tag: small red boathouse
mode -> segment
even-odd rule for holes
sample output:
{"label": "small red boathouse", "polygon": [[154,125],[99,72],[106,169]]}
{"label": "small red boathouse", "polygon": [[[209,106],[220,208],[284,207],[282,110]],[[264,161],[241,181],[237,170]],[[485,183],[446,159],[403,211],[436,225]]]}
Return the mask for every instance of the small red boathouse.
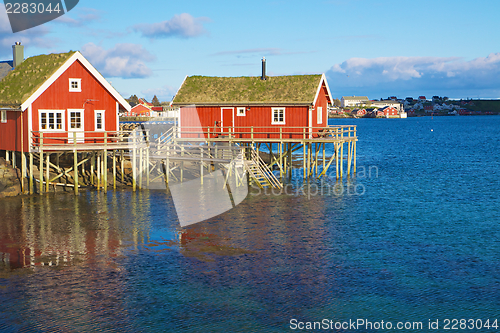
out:
{"label": "small red boathouse", "polygon": [[[77,137],[77,142],[84,142],[87,135],[95,136],[106,132],[119,130],[119,110],[130,111],[130,106],[124,99],[84,57],[79,51],[59,54],[40,55],[25,59],[13,59],[16,66],[0,83],[0,150],[28,152],[34,136],[42,132],[66,142],[71,142],[72,138]],[[13,45],[14,49],[21,45]],[[16,49],[13,54],[16,58]]]}
{"label": "small red boathouse", "polygon": [[216,77],[196,76],[186,77],[173,100],[172,105],[180,108],[179,126],[181,131],[181,137],[187,138],[196,136],[195,132],[201,131],[206,138],[211,132],[215,135],[234,135],[235,137],[248,138],[252,135],[256,138],[262,137],[273,138],[277,137],[281,134],[283,138],[303,137],[305,130],[307,137],[312,137],[323,128],[328,126],[328,107],[332,102],[332,97],[324,74],[314,75],[299,75],[266,77],[263,70],[263,77]]}

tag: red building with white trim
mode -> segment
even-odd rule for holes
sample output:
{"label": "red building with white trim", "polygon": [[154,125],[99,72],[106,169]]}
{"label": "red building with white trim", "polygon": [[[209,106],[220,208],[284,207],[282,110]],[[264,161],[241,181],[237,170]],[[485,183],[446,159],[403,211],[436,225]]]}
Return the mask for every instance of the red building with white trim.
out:
{"label": "red building with white trim", "polygon": [[192,137],[196,134],[186,133],[202,130],[206,138],[208,132],[226,135],[230,134],[243,138],[249,138],[251,126],[254,138],[278,138],[281,130],[282,138],[303,137],[305,132],[308,137],[314,137],[321,127],[328,127],[328,107],[333,100],[324,74],[314,75],[302,75],[266,77],[263,70],[263,77],[208,77],[198,76],[186,77],[172,103],[173,107],[180,107],[180,117],[179,122],[183,137]]}
{"label": "red building with white trim", "polygon": [[[75,134],[79,142],[84,141],[87,135],[94,136],[100,132],[119,130],[119,110],[130,111],[130,106],[123,98],[85,58],[79,51],[59,54],[42,55],[31,57],[23,61],[0,81],[0,150],[15,151],[28,151],[33,136],[37,136],[39,132],[49,133],[51,137],[61,137],[61,140],[70,140]],[[93,134],[86,134],[92,130]]]}

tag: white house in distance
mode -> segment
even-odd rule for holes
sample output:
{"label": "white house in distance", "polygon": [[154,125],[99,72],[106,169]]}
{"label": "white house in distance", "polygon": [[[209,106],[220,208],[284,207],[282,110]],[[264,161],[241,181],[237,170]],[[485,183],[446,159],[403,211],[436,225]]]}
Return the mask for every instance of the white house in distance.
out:
{"label": "white house in distance", "polygon": [[368,97],[366,96],[343,96],[341,99],[341,107],[345,107],[361,105],[366,105],[369,101]]}

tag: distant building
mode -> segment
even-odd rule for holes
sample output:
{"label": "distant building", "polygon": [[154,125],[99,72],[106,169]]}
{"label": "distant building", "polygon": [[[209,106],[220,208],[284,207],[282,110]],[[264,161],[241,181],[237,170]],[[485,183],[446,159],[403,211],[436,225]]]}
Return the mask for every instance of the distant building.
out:
{"label": "distant building", "polygon": [[398,116],[398,110],[395,108],[391,106],[387,106],[379,110],[383,112],[383,116],[388,117],[394,117]]}
{"label": "distant building", "polygon": [[382,108],[387,107],[391,107],[395,108],[398,112],[402,112],[404,111],[403,108],[402,103],[392,100],[384,100],[382,101],[371,101],[370,104],[373,107],[381,109]]}
{"label": "distant building", "polygon": [[345,107],[362,105],[366,105],[369,101],[368,97],[366,96],[343,96],[341,99],[341,107]]}

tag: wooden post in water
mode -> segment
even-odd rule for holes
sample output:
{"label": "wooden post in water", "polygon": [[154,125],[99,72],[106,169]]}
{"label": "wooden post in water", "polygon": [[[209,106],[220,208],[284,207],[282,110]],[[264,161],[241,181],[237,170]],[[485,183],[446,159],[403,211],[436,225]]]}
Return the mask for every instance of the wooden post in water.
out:
{"label": "wooden post in water", "polygon": [[108,181],[107,176],[107,168],[108,170],[107,163],[107,132],[105,132],[104,135],[104,141],[103,160],[103,175],[104,191],[107,192],[107,185]]}
{"label": "wooden post in water", "polygon": [[121,180],[123,184],[124,182],[124,152],[123,148],[120,152],[120,159],[121,167],[120,165],[121,169]]}
{"label": "wooden post in water", "polygon": [[351,141],[348,141],[348,152],[347,169],[347,177],[351,176],[350,175],[351,164],[352,150],[352,145]]}
{"label": "wooden post in water", "polygon": [[30,150],[29,155],[29,164],[30,162],[29,171],[29,193],[31,196],[34,192],[34,186],[33,179],[34,175],[33,174],[33,166],[34,168],[33,159],[33,154]]}
{"label": "wooden post in water", "polygon": [[116,166],[117,168],[116,161],[116,151],[117,150],[113,149],[112,160],[113,158],[113,190],[116,190]]}
{"label": "wooden post in water", "polygon": [[[76,132],[73,132],[74,150],[73,158],[74,162],[74,191],[75,195],[78,195],[78,185],[79,181],[78,176],[78,165],[77,156],[78,158],[77,151],[77,145]],[[47,181],[48,183],[48,178]]]}
{"label": "wooden post in water", "polygon": [[101,188],[102,170],[101,151],[96,151],[97,157],[97,178],[97,188],[99,192]]}
{"label": "wooden post in water", "polygon": [[139,171],[138,169],[139,175],[138,187],[141,189],[143,188],[143,183],[142,185],[143,177],[142,178],[143,171],[143,147],[139,148],[139,161],[138,166],[139,164]]}
{"label": "wooden post in water", "polygon": [[203,178],[204,174],[203,165],[203,147],[200,146],[200,158],[201,156],[200,163],[200,175],[201,183],[203,186]]}
{"label": "wooden post in water", "polygon": [[46,166],[45,170],[46,174],[46,180],[45,178],[46,186],[45,184],[46,190],[44,191],[49,192],[50,188],[49,187],[49,180],[50,174],[49,176],[50,168],[50,164],[49,166],[50,160],[50,153],[46,153]]}
{"label": "wooden post in water", "polygon": [[44,188],[43,185],[43,132],[40,132],[40,138],[39,157],[39,194],[42,195],[43,189]]}
{"label": "wooden post in water", "polygon": [[303,178],[306,179],[307,172],[306,167],[306,155],[307,147],[305,141],[302,142],[303,148]]}
{"label": "wooden post in water", "polygon": [[340,178],[343,179],[343,163],[344,165],[343,158],[343,148],[344,144],[343,141],[341,141],[340,146],[340,155],[339,160],[340,158]]}
{"label": "wooden post in water", "polygon": [[136,186],[137,186],[136,182],[137,172],[136,167],[137,151],[137,145],[136,132],[138,131],[133,131],[133,138],[132,143],[133,141],[132,152],[132,170],[133,176],[132,183],[133,191],[136,191]]}
{"label": "wooden post in water", "polygon": [[149,147],[146,147],[146,156],[145,160],[146,170],[146,183],[148,188],[149,188],[150,180],[150,160],[149,151]]}

